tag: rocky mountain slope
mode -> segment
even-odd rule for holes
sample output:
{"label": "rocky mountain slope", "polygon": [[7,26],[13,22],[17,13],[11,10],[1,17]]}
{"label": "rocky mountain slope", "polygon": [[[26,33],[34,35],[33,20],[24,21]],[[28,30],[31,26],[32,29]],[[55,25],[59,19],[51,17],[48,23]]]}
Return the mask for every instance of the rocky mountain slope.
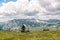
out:
{"label": "rocky mountain slope", "polygon": [[40,27],[44,26],[48,27],[53,26],[51,27],[58,25],[59,24],[60,26],[60,20],[52,19],[48,20],[44,20],[34,19],[13,19],[15,20],[11,20],[4,24],[2,28],[4,30],[11,30],[18,29],[24,24],[28,27]]}

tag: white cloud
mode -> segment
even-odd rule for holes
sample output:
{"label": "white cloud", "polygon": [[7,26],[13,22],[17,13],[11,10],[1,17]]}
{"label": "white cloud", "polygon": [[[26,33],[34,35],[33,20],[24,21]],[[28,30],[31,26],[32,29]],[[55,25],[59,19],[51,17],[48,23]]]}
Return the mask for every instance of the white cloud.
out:
{"label": "white cloud", "polygon": [[[30,18],[31,19],[31,18],[35,18],[35,19],[48,20],[48,19],[60,19],[59,17],[60,17],[60,14],[59,14],[60,13],[59,11],[60,11],[60,6],[59,5],[60,5],[60,1],[59,0],[31,0],[29,1],[29,0],[17,0],[16,2],[12,2],[12,1],[6,3],[2,3],[2,6],[0,7],[0,22],[2,20],[2,21],[5,21],[7,19],[7,20],[10,20],[11,19],[21,18],[21,19]],[[35,11],[37,12],[35,13]],[[49,14],[47,15],[47,14]],[[58,14],[57,13],[58,13]],[[58,14],[59,14],[59,15]]]}

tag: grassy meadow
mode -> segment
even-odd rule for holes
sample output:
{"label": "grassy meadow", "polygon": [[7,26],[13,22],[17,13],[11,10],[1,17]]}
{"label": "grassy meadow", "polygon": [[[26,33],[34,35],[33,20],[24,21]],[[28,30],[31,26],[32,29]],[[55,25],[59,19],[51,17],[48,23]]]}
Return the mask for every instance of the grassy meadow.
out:
{"label": "grassy meadow", "polygon": [[18,32],[8,31],[0,30],[0,40],[60,40],[60,30],[47,31],[38,31],[34,32],[36,31],[32,32]]}

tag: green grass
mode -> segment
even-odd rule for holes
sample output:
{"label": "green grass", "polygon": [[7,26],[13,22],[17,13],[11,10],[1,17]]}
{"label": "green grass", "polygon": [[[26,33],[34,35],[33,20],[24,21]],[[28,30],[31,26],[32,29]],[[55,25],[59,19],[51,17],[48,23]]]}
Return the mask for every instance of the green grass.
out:
{"label": "green grass", "polygon": [[16,32],[8,31],[0,30],[0,40],[60,40],[60,30],[50,31],[38,31],[34,32],[36,31],[32,32]]}

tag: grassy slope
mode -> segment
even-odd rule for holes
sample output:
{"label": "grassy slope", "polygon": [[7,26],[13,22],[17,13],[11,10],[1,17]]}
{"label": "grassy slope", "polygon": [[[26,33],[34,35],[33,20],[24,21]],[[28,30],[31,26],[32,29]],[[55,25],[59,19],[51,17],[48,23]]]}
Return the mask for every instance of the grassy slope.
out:
{"label": "grassy slope", "polygon": [[50,31],[46,31],[34,32],[27,32],[23,33],[19,32],[13,32],[0,30],[0,40],[60,40],[60,30]]}

